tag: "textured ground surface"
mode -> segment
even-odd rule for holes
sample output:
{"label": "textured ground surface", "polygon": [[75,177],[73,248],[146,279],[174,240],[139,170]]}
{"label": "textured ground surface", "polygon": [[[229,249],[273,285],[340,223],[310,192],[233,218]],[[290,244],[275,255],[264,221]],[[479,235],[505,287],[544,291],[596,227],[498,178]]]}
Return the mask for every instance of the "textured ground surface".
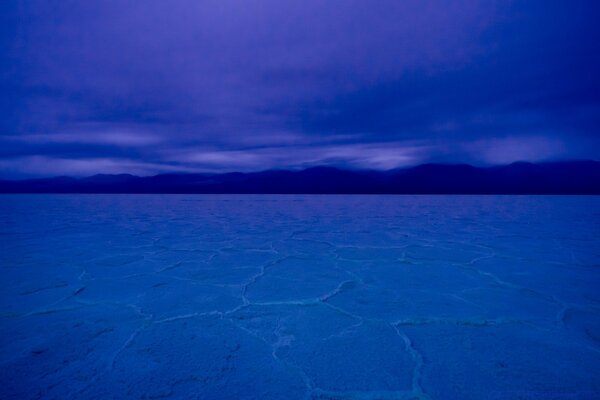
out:
{"label": "textured ground surface", "polygon": [[423,196],[10,196],[0,197],[0,399],[104,399],[119,398],[268,399],[600,399],[600,197]]}

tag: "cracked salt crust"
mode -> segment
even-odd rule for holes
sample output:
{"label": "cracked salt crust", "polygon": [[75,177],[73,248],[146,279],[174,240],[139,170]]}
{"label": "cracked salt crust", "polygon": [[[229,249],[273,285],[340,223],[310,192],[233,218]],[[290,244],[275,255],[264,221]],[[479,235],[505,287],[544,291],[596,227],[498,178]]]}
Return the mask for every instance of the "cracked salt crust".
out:
{"label": "cracked salt crust", "polygon": [[90,196],[9,196],[0,198],[0,332],[0,397],[8,399],[56,398],[343,399],[465,399],[530,397],[549,392],[555,398],[600,398],[600,234],[596,220],[600,207],[600,198],[441,196],[184,196]]}

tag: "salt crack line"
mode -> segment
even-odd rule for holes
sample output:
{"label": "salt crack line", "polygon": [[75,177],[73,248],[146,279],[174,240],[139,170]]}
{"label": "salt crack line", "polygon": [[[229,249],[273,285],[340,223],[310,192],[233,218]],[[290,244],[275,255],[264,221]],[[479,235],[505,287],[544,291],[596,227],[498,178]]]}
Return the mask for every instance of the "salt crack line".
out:
{"label": "salt crack line", "polygon": [[313,399],[320,400],[400,400],[428,400],[429,397],[421,395],[408,391],[332,391],[316,388],[313,392]]}
{"label": "salt crack line", "polygon": [[131,334],[120,348],[118,348],[111,358],[108,367],[108,372],[113,371],[116,360],[119,355],[126,349],[130,346],[138,335],[145,329],[145,325],[143,325],[138,328]]}
{"label": "salt crack line", "polygon": [[355,281],[353,280],[345,280],[340,283],[335,289],[323,295],[318,298],[319,301],[324,302],[330,299],[339,294],[344,287],[345,285],[349,285],[355,283]]}
{"label": "salt crack line", "polygon": [[152,324],[159,324],[171,322],[186,319],[208,316],[216,316],[223,317],[224,313],[220,311],[214,310],[210,311],[201,313],[192,313],[173,316],[158,320],[152,321]]}
{"label": "salt crack line", "polygon": [[273,266],[287,259],[291,258],[290,256],[286,256],[270,262],[263,265],[261,265],[259,273],[251,277],[247,282],[242,285],[242,293],[241,293],[243,304],[247,305],[251,304],[246,295],[249,286],[255,283],[266,274],[268,268]]}
{"label": "salt crack line", "polygon": [[415,367],[413,371],[412,387],[412,391],[416,398],[421,399],[426,399],[430,398],[425,394],[423,387],[421,383],[422,377],[422,371],[424,367],[424,361],[423,357],[414,347],[409,337],[403,332],[398,328],[397,324],[390,324],[391,326],[396,332],[400,338],[404,341],[406,350],[411,356],[415,363]]}
{"label": "salt crack line", "polygon": [[411,326],[434,325],[447,325],[464,326],[483,327],[507,324],[525,324],[530,322],[526,320],[514,319],[463,319],[441,318],[414,318],[410,319],[401,319],[393,323],[394,326]]}
{"label": "salt crack line", "polygon": [[235,327],[262,342],[271,348],[271,355],[273,359],[287,369],[298,374],[304,383],[306,388],[306,393],[305,398],[308,399],[312,398],[312,394],[314,390],[314,387],[310,379],[302,368],[294,364],[280,358],[277,354],[277,350],[287,344],[286,342],[279,333],[281,328],[279,320],[278,325],[273,333],[277,336],[277,340],[275,343],[271,343],[263,337],[259,335],[255,332],[245,327],[238,324],[231,318],[224,318]]}

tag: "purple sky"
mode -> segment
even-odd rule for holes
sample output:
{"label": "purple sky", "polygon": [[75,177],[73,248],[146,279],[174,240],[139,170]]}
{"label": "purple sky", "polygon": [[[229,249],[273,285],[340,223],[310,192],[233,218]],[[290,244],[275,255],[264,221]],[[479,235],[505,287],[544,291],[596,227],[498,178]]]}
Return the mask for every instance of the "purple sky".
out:
{"label": "purple sky", "polygon": [[599,159],[600,149],[600,2],[536,0],[519,1],[347,0],[312,1],[88,0],[5,0],[0,3],[0,177],[11,177],[113,173],[153,174],[165,172],[242,171],[322,165],[387,169],[427,162],[464,162],[482,165],[575,158]]}

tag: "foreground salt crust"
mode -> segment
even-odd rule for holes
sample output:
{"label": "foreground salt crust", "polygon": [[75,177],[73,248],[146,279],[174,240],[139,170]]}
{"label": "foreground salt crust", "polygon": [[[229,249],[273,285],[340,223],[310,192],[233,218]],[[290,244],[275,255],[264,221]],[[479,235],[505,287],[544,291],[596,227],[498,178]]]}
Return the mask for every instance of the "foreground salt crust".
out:
{"label": "foreground salt crust", "polygon": [[6,196],[0,198],[0,397],[8,399],[54,398],[59,399],[151,398],[246,399],[595,399],[600,397],[600,230],[600,197],[453,196],[184,196]]}

